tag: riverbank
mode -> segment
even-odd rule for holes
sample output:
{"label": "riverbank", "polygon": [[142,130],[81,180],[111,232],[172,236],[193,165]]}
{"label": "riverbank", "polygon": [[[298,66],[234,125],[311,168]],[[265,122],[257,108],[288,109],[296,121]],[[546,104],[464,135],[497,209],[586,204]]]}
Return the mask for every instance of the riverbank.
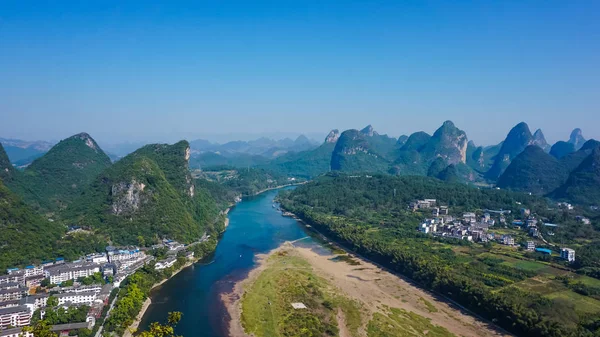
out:
{"label": "riverbank", "polygon": [[[124,331],[123,337],[132,337],[136,332],[145,314],[152,302],[151,300],[151,296],[148,297],[143,304],[136,318],[128,328]],[[156,283],[151,287],[150,291],[162,285],[183,270],[191,266],[201,259],[194,259],[173,272],[171,276],[160,281]]]}
{"label": "riverbank", "polygon": [[[260,255],[257,267],[250,272],[247,278],[237,283],[232,293],[222,295],[222,299],[232,319],[229,325],[230,336],[247,336],[242,326],[242,301],[245,292],[252,288],[259,276],[269,268],[268,258],[283,251],[288,255],[296,257],[308,262],[315,274],[332,284],[344,296],[350,298],[360,304],[362,315],[358,336],[366,336],[367,330],[376,329],[383,331],[388,326],[412,324],[412,329],[444,329],[455,336],[504,336],[501,332],[472,316],[443,301],[439,301],[436,297],[372,263],[349,254],[322,255],[309,248],[299,247],[288,242],[266,255]],[[405,315],[406,320],[398,321],[399,316],[390,314],[391,307]]]}
{"label": "riverbank", "polygon": [[309,181],[305,181],[303,182],[293,183],[289,184],[281,185],[274,187],[269,188],[261,190],[251,195],[247,195],[242,197],[248,197],[257,196],[261,194],[266,192],[283,188],[293,186],[297,186],[306,184]]}

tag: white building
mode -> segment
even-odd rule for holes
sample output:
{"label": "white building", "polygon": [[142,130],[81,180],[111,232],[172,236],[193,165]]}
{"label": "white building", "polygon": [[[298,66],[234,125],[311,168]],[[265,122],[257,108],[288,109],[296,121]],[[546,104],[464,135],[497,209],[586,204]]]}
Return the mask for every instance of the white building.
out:
{"label": "white building", "polygon": [[91,262],[99,264],[103,264],[108,262],[108,257],[106,253],[97,253],[99,254],[95,254],[87,256],[86,259]]}
{"label": "white building", "polygon": [[10,326],[15,327],[19,327],[26,326],[30,324],[32,314],[30,310],[27,306],[15,306],[17,307],[12,307],[0,309],[0,328],[5,329]]}
{"label": "white building", "polygon": [[165,260],[161,261],[158,261],[155,265],[155,269],[158,270],[166,269],[167,268],[172,267],[175,263],[177,259],[174,257],[170,257]]}
{"label": "white building", "polygon": [[508,235],[504,235],[502,238],[502,240],[503,244],[508,245],[514,245],[514,239],[513,237]]}
{"label": "white building", "polygon": [[59,305],[63,305],[68,303],[75,304],[82,304],[91,305],[95,301],[97,297],[97,293],[92,291],[87,292],[75,293],[66,293],[58,294],[54,295],[58,300]]}
{"label": "white building", "polygon": [[134,249],[116,249],[112,247],[107,248],[108,254],[108,258],[109,262],[113,263],[116,261],[124,262],[127,261],[136,261],[145,258],[145,253],[136,248]]}
{"label": "white building", "polygon": [[535,245],[534,241],[527,241],[527,250],[530,251],[534,251],[535,249]]}
{"label": "white building", "polygon": [[574,262],[575,260],[575,250],[568,248],[561,248],[561,258],[566,260],[569,262]]}
{"label": "white building", "polygon": [[20,304],[26,306],[30,308],[31,312],[33,312],[38,309],[40,309],[46,307],[48,298],[50,296],[47,294],[38,294],[34,295],[28,296],[21,300]]}
{"label": "white building", "polygon": [[83,277],[87,277],[92,275],[95,273],[100,272],[100,265],[93,263],[70,263],[51,267],[45,270],[46,277],[50,278],[50,284],[59,284],[66,281],[70,280],[74,280]]}
{"label": "white building", "polygon": [[34,276],[43,275],[44,273],[44,271],[43,266],[34,266],[32,265],[25,267],[24,270],[23,269],[24,275],[25,278]]}
{"label": "white building", "polygon": [[80,293],[89,292],[100,293],[102,290],[102,285],[91,285],[87,286],[83,285],[84,286],[70,287],[65,287],[60,290],[64,293]]}

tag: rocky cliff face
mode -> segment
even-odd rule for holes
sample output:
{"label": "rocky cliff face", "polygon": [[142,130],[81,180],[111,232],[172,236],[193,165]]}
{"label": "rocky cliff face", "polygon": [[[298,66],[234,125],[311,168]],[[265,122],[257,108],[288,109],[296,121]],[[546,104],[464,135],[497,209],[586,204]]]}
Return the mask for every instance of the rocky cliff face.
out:
{"label": "rocky cliff face", "polygon": [[340,136],[340,133],[338,129],[335,129],[331,131],[330,132],[326,138],[325,141],[325,143],[336,143],[338,140]]}
{"label": "rocky cliff face", "polygon": [[130,215],[139,210],[141,205],[147,201],[149,196],[142,193],[147,185],[144,184],[133,179],[128,183],[122,182],[114,184],[111,187],[112,206],[111,204],[112,215]]}
{"label": "rocky cliff face", "polygon": [[586,141],[582,134],[582,130],[580,128],[576,128],[571,132],[569,141],[568,142],[574,145],[575,149],[575,150],[579,150],[584,144]]}
{"label": "rocky cliff face", "polygon": [[466,157],[468,144],[468,140],[465,132],[459,129],[451,121],[447,121],[439,128],[427,142],[419,151],[424,158],[434,158],[441,157],[445,161],[447,165],[462,163],[466,163]]}
{"label": "rocky cliff face", "polygon": [[374,131],[374,128],[370,125],[368,125],[360,131],[363,134],[369,137],[373,137],[374,136],[378,134]]}
{"label": "rocky cliff face", "polygon": [[541,129],[537,129],[533,135],[533,144],[538,146],[542,149],[547,152],[550,150],[550,147],[546,140],[544,135]]}

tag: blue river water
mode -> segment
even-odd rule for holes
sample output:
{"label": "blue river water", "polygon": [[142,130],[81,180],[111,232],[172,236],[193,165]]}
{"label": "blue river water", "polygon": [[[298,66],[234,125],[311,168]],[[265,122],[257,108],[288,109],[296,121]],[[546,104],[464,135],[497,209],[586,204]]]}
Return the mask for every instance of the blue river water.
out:
{"label": "blue river water", "polygon": [[[254,266],[256,254],[266,253],[285,242],[299,239],[310,235],[302,225],[292,218],[284,217],[273,206],[273,200],[279,191],[273,190],[244,200],[236,205],[229,213],[230,222],[217,247],[213,257],[204,263],[198,263],[183,270],[151,293],[152,303],[143,317],[140,328],[147,327],[151,321],[164,321],[170,311],[179,311],[183,313],[182,319],[176,329],[176,334],[188,337],[218,337],[227,336],[226,325],[229,319],[220,299],[220,294],[231,290],[236,281],[243,279]],[[306,243],[310,244],[312,239],[308,238]]]}

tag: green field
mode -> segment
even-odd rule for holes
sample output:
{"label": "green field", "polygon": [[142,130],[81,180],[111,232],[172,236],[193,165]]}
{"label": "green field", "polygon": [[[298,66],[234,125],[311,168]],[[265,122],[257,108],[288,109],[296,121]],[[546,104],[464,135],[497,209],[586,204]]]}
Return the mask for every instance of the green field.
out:
{"label": "green field", "polygon": [[[443,337],[454,336],[443,327],[433,325],[429,319],[405,310],[383,306],[379,312],[375,312],[371,320],[367,323],[368,311],[362,308],[362,304],[343,295],[326,280],[316,275],[308,262],[288,251],[282,250],[271,255],[266,261],[267,266],[246,289],[241,301],[242,305],[241,321],[246,333],[259,337],[310,336],[339,336],[340,326],[337,318],[340,314],[344,317],[345,329],[354,337],[358,337],[360,333],[366,331],[369,337],[398,336],[435,336]],[[420,298],[430,312],[437,312],[437,308],[425,299]],[[306,305],[307,309],[293,309],[291,303],[300,302]]]}
{"label": "green field", "polygon": [[[267,261],[268,266],[245,293],[242,300],[242,323],[246,332],[258,337],[295,336],[337,336],[339,330],[336,316],[339,310],[344,314],[347,328],[353,336],[358,336],[358,329],[362,322],[359,304],[336,293],[327,281],[315,275],[307,262],[298,257],[288,255],[283,251],[271,256]],[[293,309],[291,303],[299,302],[305,304],[308,309]]]}

